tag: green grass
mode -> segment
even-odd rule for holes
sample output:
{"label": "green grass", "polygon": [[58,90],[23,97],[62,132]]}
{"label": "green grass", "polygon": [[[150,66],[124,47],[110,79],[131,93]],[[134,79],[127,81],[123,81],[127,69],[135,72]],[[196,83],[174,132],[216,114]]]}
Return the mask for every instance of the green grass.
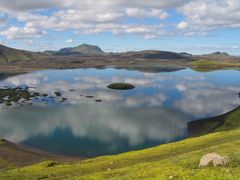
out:
{"label": "green grass", "polygon": [[233,113],[227,118],[222,126],[216,129],[216,131],[230,130],[235,129],[240,127],[240,110],[238,111]]}
{"label": "green grass", "polygon": [[[224,125],[217,132],[196,138],[187,139],[179,142],[167,144],[145,150],[135,151],[113,156],[106,156],[90,159],[77,163],[57,163],[50,161],[45,162],[21,168],[18,168],[6,171],[0,171],[0,179],[81,179],[169,179],[170,177],[173,179],[188,179],[192,180],[203,179],[239,179],[240,175],[240,131],[239,127],[240,111],[237,111],[228,117]],[[225,167],[213,167],[199,168],[198,165],[201,156],[211,152],[215,152],[221,155],[226,155],[230,157],[230,163]]]}
{"label": "green grass", "polygon": [[236,63],[222,62],[215,61],[203,60],[199,60],[192,62],[188,64],[189,66],[195,70],[205,72],[217,69],[232,68],[240,68],[240,63]]}

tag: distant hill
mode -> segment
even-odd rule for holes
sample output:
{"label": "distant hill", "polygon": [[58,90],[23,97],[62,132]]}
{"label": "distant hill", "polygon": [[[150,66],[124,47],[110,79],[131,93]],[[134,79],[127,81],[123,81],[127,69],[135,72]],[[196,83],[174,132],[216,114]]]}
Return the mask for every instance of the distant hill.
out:
{"label": "distant hill", "polygon": [[97,46],[90,45],[84,44],[81,45],[76,47],[69,48],[65,48],[61,49],[53,54],[56,55],[62,55],[60,56],[65,55],[63,56],[72,55],[102,55],[106,53],[102,50],[102,49]]}
{"label": "distant hill", "polygon": [[43,56],[37,53],[21,50],[16,49],[7,47],[2,45],[0,45],[0,62],[1,64],[5,64],[14,62],[19,61],[28,61],[36,59]]}
{"label": "distant hill", "polygon": [[224,52],[215,52],[213,53],[200,55],[198,56],[194,56],[199,59],[203,59],[213,61],[227,61],[225,62],[229,61],[232,61],[239,62],[240,58],[240,57],[236,56],[229,55],[228,53]]}
{"label": "distant hill", "polygon": [[50,56],[55,54],[57,51],[45,50],[47,51],[39,52],[46,55],[50,55]]}
{"label": "distant hill", "polygon": [[166,51],[147,50],[146,50],[144,51],[134,51],[122,53],[118,54],[119,56],[129,58],[136,59],[164,59],[168,60],[175,59],[173,60],[180,59],[187,59],[191,57],[191,55],[186,53],[178,53]]}
{"label": "distant hill", "polygon": [[204,57],[217,58],[229,58],[230,56],[228,53],[224,52],[213,52],[215,53],[206,54],[200,55]]}

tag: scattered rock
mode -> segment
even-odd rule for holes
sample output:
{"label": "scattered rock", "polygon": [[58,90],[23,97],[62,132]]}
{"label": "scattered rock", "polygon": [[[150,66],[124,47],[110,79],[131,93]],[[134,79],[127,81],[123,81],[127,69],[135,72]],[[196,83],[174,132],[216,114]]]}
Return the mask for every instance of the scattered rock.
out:
{"label": "scattered rock", "polygon": [[109,89],[120,90],[128,90],[133,89],[136,87],[134,85],[126,83],[115,83],[111,84],[107,86]]}
{"label": "scattered rock", "polygon": [[94,96],[86,96],[86,98],[94,98]]}
{"label": "scattered rock", "polygon": [[213,165],[214,167],[219,166],[225,166],[229,163],[230,159],[226,156],[220,156],[219,154],[215,153],[208,153],[210,154],[205,154],[200,160],[199,167],[205,167],[209,165]]}
{"label": "scattered rock", "polygon": [[102,102],[102,100],[95,100],[95,102]]}
{"label": "scattered rock", "polygon": [[34,98],[41,96],[41,94],[36,92],[31,92],[26,88],[17,87],[15,88],[8,88],[0,89],[0,104],[4,104],[8,107],[13,105],[14,104],[19,104],[20,102],[24,102],[29,101]]}
{"label": "scattered rock", "polygon": [[55,95],[58,96],[58,97],[62,95],[60,92],[54,92]]}
{"label": "scattered rock", "polygon": [[62,102],[62,103],[66,101],[68,99],[66,98],[62,98],[60,102]]}

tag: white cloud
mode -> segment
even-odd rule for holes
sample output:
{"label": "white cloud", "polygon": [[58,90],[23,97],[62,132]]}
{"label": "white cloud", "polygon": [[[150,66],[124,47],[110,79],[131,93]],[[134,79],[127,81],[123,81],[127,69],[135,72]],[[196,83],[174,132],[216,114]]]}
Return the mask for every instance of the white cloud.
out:
{"label": "white cloud", "polygon": [[181,13],[186,16],[186,20],[191,27],[197,31],[197,29],[204,30],[209,30],[224,27],[228,27],[233,28],[240,27],[240,1],[238,0],[210,0],[212,1],[206,0],[196,0],[184,5],[180,10]]}
{"label": "white cloud", "polygon": [[[137,35],[145,39],[157,38],[174,35],[197,36],[206,36],[211,30],[224,27],[231,28],[240,28],[240,4],[239,0],[193,0],[170,0],[166,1],[152,0],[147,1],[133,0],[104,0],[100,1],[96,0],[89,1],[69,0],[51,0],[53,1],[43,0],[39,1],[25,0],[18,1],[12,0],[1,0],[0,12],[4,12],[4,16],[0,16],[0,23],[5,22],[7,17],[6,15],[17,18],[23,25],[15,28],[22,29],[34,29],[39,32],[32,33],[32,37],[39,37],[40,32],[44,32],[46,30],[58,31],[73,30],[82,34],[95,34],[105,32],[109,32],[115,35],[124,34],[128,34]],[[164,26],[158,22],[171,16],[170,9],[178,10],[183,15],[183,19],[177,24],[163,22]],[[135,23],[131,23],[125,20],[127,17],[144,19],[149,18],[159,21],[154,21],[154,23],[144,24],[145,21],[135,21]],[[8,34],[9,28],[0,34],[8,37],[12,36]],[[53,8],[53,11],[45,12]],[[184,30],[182,31],[177,31],[176,29]],[[16,34],[25,34],[19,32]]]}
{"label": "white cloud", "polygon": [[19,1],[13,0],[1,0],[0,10],[1,9],[3,9],[11,11],[25,11],[37,9],[49,8],[58,7],[64,3],[64,0],[50,0],[52,1],[46,0],[37,1],[29,0],[23,0]]}
{"label": "white cloud", "polygon": [[184,21],[181,21],[177,26],[178,29],[187,29],[188,27],[188,23]]}
{"label": "white cloud", "polygon": [[145,1],[139,0],[130,0],[132,1],[126,0],[116,0],[117,4],[127,7],[140,7],[144,8],[148,7],[153,8],[175,8],[180,6],[188,2],[190,0],[170,0],[166,1],[152,0]]}
{"label": "white cloud", "polygon": [[160,9],[152,9],[148,10],[137,8],[127,8],[126,11],[127,16],[139,18],[154,17],[161,19],[164,19],[168,17],[168,13],[167,12]]}
{"label": "white cloud", "polygon": [[73,39],[68,39],[67,41],[66,39],[66,43],[73,43]]}
{"label": "white cloud", "polygon": [[[162,2],[155,0],[151,0],[147,2],[136,0],[132,1],[120,0],[86,1],[70,0],[55,0],[51,1],[43,0],[38,2],[29,0],[16,1],[10,0],[2,0],[0,7],[0,10],[7,12],[13,17],[16,17],[20,22],[25,23],[25,28],[32,28],[40,30],[50,30],[57,31],[74,30],[79,33],[88,34],[94,34],[104,32],[110,32],[116,35],[123,34],[134,34],[139,35],[144,38],[156,38],[167,35],[167,34],[160,25],[146,25],[141,23],[131,24],[123,21],[125,17],[142,18],[149,18],[164,19],[168,17],[168,12],[163,8],[173,8],[178,7],[187,2],[182,0],[173,0]],[[51,14],[46,15],[43,11],[51,8],[56,8]],[[10,37],[9,33],[3,32],[0,34]],[[22,30],[24,27],[15,27]],[[41,11],[37,11],[35,10],[41,9]]]}
{"label": "white cloud", "polygon": [[5,36],[9,39],[16,39],[27,38],[40,37],[45,34],[46,34],[46,32],[39,30],[39,29],[26,27],[20,28],[13,26],[9,28],[5,31],[2,31],[0,34],[0,35],[4,35]]}
{"label": "white cloud", "polygon": [[107,23],[103,24],[99,24],[90,26],[83,27],[79,30],[75,32],[78,34],[95,34],[105,32],[109,32],[115,35],[130,34],[136,35],[140,36],[144,38],[150,38],[154,36],[155,38],[163,36],[169,35],[168,32],[167,32],[164,30],[162,25],[128,25],[120,24]]}
{"label": "white cloud", "polygon": [[46,0],[37,1],[27,0],[16,1],[14,0],[1,0],[1,9],[3,9],[15,11],[29,11],[37,9],[50,8],[68,8],[89,9],[95,9],[102,8],[100,9],[106,8],[104,9],[119,7],[125,7],[156,8],[175,8],[180,6],[184,4],[190,0],[170,0],[166,1],[152,0],[145,1],[139,0],[103,0],[100,1],[96,0],[89,1],[69,0],[50,0],[52,1]]}
{"label": "white cloud", "polygon": [[101,22],[109,22],[114,21],[120,18],[122,15],[121,13],[110,11],[97,10],[93,9],[85,10],[70,9],[66,10],[62,10],[52,15],[56,18],[61,22],[77,22],[84,23]]}

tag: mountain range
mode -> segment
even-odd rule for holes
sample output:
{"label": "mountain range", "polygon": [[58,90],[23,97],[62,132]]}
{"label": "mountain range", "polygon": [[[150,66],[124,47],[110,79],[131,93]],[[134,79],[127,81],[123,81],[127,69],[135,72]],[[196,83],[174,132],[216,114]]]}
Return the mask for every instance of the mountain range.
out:
{"label": "mountain range", "polygon": [[18,62],[22,62],[38,60],[54,60],[63,58],[67,59],[80,58],[94,58],[98,59],[101,58],[108,59],[112,60],[112,59],[116,60],[117,59],[133,61],[138,60],[187,60],[202,59],[200,58],[207,59],[214,59],[218,60],[225,59],[232,59],[237,57],[230,56],[226,53],[217,52],[210,54],[208,54],[197,56],[184,52],[180,53],[165,51],[150,50],[138,51],[133,51],[118,53],[107,53],[103,51],[100,47],[86,44],[81,45],[76,47],[70,47],[61,49],[57,51],[32,52],[7,47],[3,45],[0,45],[0,64],[9,64]]}

